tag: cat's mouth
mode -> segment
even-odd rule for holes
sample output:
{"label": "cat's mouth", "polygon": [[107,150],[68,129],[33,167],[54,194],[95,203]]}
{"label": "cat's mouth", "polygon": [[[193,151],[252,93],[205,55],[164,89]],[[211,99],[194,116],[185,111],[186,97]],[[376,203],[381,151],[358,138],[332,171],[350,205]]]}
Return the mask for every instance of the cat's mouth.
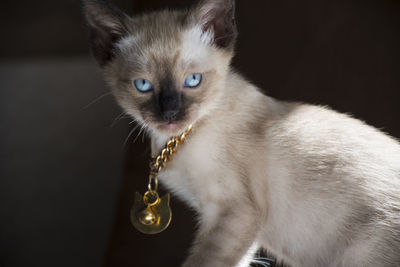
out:
{"label": "cat's mouth", "polygon": [[176,136],[182,133],[188,126],[189,125],[186,120],[184,121],[175,121],[167,122],[169,121],[160,122],[156,124],[156,129],[161,132],[171,136]]}
{"label": "cat's mouth", "polygon": [[188,112],[184,115],[186,116],[182,116],[179,118],[174,118],[173,120],[169,120],[164,118],[160,118],[155,116],[150,116],[146,118],[145,119],[150,127],[160,133],[165,134],[169,136],[176,136],[181,134],[189,125],[194,123],[197,119],[196,112]]}
{"label": "cat's mouth", "polygon": [[179,128],[178,123],[174,122],[167,122],[166,124],[165,122],[165,127],[169,130],[175,131],[176,130]]}
{"label": "cat's mouth", "polygon": [[183,121],[178,122],[176,121],[172,122],[166,122],[160,123],[159,127],[160,131],[164,132],[170,135],[177,135],[184,130],[186,125],[185,124]]}

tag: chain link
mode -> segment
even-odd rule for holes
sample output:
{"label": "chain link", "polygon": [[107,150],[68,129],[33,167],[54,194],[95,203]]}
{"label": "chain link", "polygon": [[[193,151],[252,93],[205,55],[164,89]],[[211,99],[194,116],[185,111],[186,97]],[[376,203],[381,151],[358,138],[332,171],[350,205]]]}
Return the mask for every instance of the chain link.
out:
{"label": "chain link", "polygon": [[158,175],[162,168],[166,167],[167,162],[171,160],[172,156],[177,150],[177,149],[182,142],[184,142],[187,136],[192,130],[192,125],[189,125],[187,129],[178,137],[173,137],[168,141],[166,145],[158,156],[151,161],[150,166],[150,173],[148,186],[148,190],[151,191],[157,192],[158,186]]}

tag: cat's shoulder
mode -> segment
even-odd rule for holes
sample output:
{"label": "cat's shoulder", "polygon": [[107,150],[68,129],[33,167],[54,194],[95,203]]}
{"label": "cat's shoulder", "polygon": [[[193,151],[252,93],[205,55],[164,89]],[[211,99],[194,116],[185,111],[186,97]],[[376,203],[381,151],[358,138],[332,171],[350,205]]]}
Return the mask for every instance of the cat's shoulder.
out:
{"label": "cat's shoulder", "polygon": [[361,144],[368,146],[373,143],[400,148],[399,141],[373,126],[369,125],[362,120],[354,117],[353,115],[336,111],[327,106],[323,106],[300,103],[277,102],[282,106],[279,115],[271,122],[270,133],[274,136],[296,139],[299,142],[326,144]]}
{"label": "cat's shoulder", "polygon": [[376,129],[368,125],[363,121],[354,117],[353,115],[336,111],[327,106],[316,105],[294,102],[284,102],[276,101],[278,102],[277,106],[280,106],[279,115],[275,117],[275,122],[281,127],[293,128],[299,130],[303,129],[304,130],[314,131],[318,132],[318,130],[330,130],[342,128],[347,130],[349,126],[363,129],[371,131],[376,131]]}

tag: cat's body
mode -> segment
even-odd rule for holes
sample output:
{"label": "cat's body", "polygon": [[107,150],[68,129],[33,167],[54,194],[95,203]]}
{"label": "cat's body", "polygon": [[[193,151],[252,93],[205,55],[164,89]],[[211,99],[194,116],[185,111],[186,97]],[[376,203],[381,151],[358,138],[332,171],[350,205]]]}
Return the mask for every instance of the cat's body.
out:
{"label": "cat's body", "polygon": [[[291,103],[283,103],[262,95],[249,85],[244,88],[243,80],[236,81],[232,86],[231,100],[225,101],[227,106],[216,112],[203,123],[199,122],[188,142],[177,154],[160,178],[164,184],[199,212],[203,226],[199,232],[206,231],[208,254],[202,266],[232,266],[243,255],[254,241],[293,266],[400,266],[400,203],[399,194],[400,172],[400,147],[397,142],[359,121],[322,107]],[[157,154],[165,143],[167,136],[153,136],[154,148],[153,152]],[[222,261],[211,265],[218,257]]]}
{"label": "cat's body", "polygon": [[[96,57],[101,64],[119,102],[129,114],[146,126],[151,137],[153,156],[158,154],[170,136],[178,134],[190,123],[194,123],[193,131],[159,177],[163,184],[199,213],[199,229],[191,255],[183,266],[208,267],[248,266],[251,253],[257,248],[265,248],[279,259],[293,266],[400,266],[400,146],[397,141],[357,120],[323,107],[278,101],[264,95],[229,67],[235,34],[233,19],[233,2],[228,0],[207,0],[192,12],[161,12],[131,20],[117,12],[107,10],[101,1],[86,0],[88,24],[92,29],[92,44]],[[203,73],[202,80],[197,87],[190,88],[179,86],[188,74],[191,78],[192,73]],[[139,78],[154,82],[153,89],[138,93],[130,82]],[[112,32],[107,44],[107,31]]]}

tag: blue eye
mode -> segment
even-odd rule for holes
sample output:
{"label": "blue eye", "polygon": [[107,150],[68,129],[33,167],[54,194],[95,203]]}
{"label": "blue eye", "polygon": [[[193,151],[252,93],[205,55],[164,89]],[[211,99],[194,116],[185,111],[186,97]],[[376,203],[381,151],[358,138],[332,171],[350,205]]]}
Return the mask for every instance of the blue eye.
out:
{"label": "blue eye", "polygon": [[202,78],[202,74],[192,74],[187,77],[186,78],[184,82],[184,86],[191,88],[193,88],[199,86],[201,82]]}
{"label": "blue eye", "polygon": [[134,80],[134,84],[138,91],[143,92],[147,92],[153,89],[153,86],[150,81],[143,79],[136,79],[138,80]]}

